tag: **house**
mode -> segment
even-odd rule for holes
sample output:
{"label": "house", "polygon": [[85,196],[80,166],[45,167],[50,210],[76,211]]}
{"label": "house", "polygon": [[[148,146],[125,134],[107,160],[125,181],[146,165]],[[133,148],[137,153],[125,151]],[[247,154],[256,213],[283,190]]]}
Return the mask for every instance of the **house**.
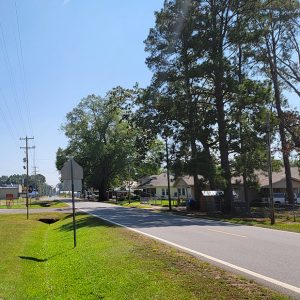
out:
{"label": "house", "polygon": [[22,186],[18,184],[12,184],[10,185],[0,186],[0,199],[16,199],[18,198],[20,193],[22,193]]}
{"label": "house", "polygon": [[[268,197],[269,193],[269,177],[267,172],[258,169],[255,173],[257,180],[258,185],[260,188],[260,194],[257,189],[253,188],[248,188],[248,192],[249,202],[254,201],[258,199],[262,196]],[[272,172],[272,185],[274,193],[286,193],[286,177],[284,168],[281,168],[281,170],[277,172]],[[232,183],[234,191],[238,194],[240,200],[243,201],[245,200],[244,193],[243,180],[242,176],[238,177],[232,177]],[[292,182],[293,188],[294,193],[296,194],[300,193],[300,178],[299,171],[298,167],[291,167]]]}
{"label": "house", "polygon": [[[168,184],[166,172],[161,174],[149,176],[142,178],[137,188],[143,191],[143,196],[148,197],[154,197],[162,199],[167,198],[168,194]],[[173,175],[170,175],[170,186],[171,198],[180,200],[195,199],[194,186],[194,177],[189,175],[182,176],[175,179]],[[200,209],[204,211],[205,210],[213,211],[220,210],[221,204],[221,199],[220,195],[218,191],[203,191],[203,196],[200,200]],[[198,175],[199,180],[203,180],[203,176]]]}
{"label": "house", "polygon": [[179,197],[188,199],[189,198],[193,198],[194,200],[194,180],[193,176],[187,175],[185,175],[177,178],[174,184],[174,188],[175,186],[177,190],[177,196]]}
{"label": "house", "polygon": [[[167,173],[161,173],[163,174],[147,176],[139,180],[139,184],[135,188],[138,189],[142,190],[143,194],[143,195],[148,196],[162,198],[167,198],[168,194],[168,186]],[[174,185],[174,176],[170,174],[170,193],[171,197],[177,197],[177,189]]]}
{"label": "house", "polygon": [[[272,175],[272,180],[273,192],[276,193],[286,193],[286,177],[284,168],[283,168],[278,172],[273,172]],[[300,193],[300,178],[299,171],[298,167],[291,167],[291,174],[292,180],[293,192],[297,194]],[[269,178],[267,173],[265,172],[260,172],[262,173],[258,176],[259,184],[261,188],[262,192],[266,192],[269,193]]]}

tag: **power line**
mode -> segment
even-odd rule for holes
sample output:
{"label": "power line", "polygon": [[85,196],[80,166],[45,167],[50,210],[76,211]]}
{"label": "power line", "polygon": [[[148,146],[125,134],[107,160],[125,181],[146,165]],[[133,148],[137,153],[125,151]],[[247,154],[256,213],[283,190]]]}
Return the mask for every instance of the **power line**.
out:
{"label": "power line", "polygon": [[19,136],[20,135],[18,130],[17,129],[16,125],[15,127],[15,122],[12,114],[7,103],[6,97],[5,96],[2,90],[0,88],[0,95],[2,98],[4,102],[8,116],[8,118],[6,115],[4,111],[4,107],[2,108],[0,104],[0,110],[2,113],[4,121],[8,129],[8,130],[15,141],[17,140],[17,136]]}
{"label": "power line", "polygon": [[[18,59],[21,71],[21,77],[23,81],[23,85],[22,86],[23,90],[23,94],[25,103],[25,105],[27,112],[27,119],[29,127],[33,135],[33,129],[31,119],[31,115],[28,102],[28,93],[26,75],[24,61],[23,53],[23,49],[21,39],[20,26],[18,13],[17,4],[15,0],[15,11],[17,22],[18,33],[18,37],[20,52],[20,57],[18,52],[17,50]],[[21,60],[20,58],[21,55]]]}
{"label": "power line", "polygon": [[0,23],[1,34],[2,40],[2,50],[4,55],[4,59],[7,70],[10,83],[12,90],[13,99],[14,99],[17,109],[20,120],[23,125],[22,128],[26,135],[26,129],[24,120],[21,111],[18,94],[15,83],[14,76],[11,63],[9,57],[6,44],[4,32],[2,24]]}

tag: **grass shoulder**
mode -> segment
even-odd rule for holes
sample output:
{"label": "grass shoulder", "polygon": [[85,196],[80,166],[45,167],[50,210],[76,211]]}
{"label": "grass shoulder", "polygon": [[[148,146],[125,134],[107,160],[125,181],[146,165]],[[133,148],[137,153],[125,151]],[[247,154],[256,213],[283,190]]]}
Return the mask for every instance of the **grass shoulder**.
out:
{"label": "grass shoulder", "polygon": [[[58,200],[50,200],[52,201],[42,200],[30,199],[29,204],[30,209],[41,208],[45,208],[49,207],[54,208],[59,208],[68,207],[68,204],[65,203]],[[15,200],[8,204],[5,200],[0,200],[0,209],[8,209],[6,208],[15,209],[22,209],[26,208],[26,200],[24,199],[17,199],[19,200]]]}
{"label": "grass shoulder", "polygon": [[225,218],[219,218],[219,220],[239,224],[268,228],[278,230],[288,231],[293,232],[300,233],[300,218],[296,218],[295,221],[290,219],[290,218],[279,217],[275,219],[275,224],[272,225],[270,219],[268,218],[237,218],[233,217],[229,218]]}
{"label": "grass shoulder", "polygon": [[[1,261],[0,274],[1,278],[0,293],[0,298],[8,299],[157,299],[289,299],[284,296],[250,281],[229,273],[175,249],[122,228],[109,224],[90,216],[83,214],[77,215],[77,247],[73,250],[72,217],[66,214],[49,213],[45,214],[32,214],[28,222],[23,215],[0,215],[0,243],[2,247],[2,252],[6,254]],[[41,218],[52,218],[58,221],[50,225],[40,222]]]}

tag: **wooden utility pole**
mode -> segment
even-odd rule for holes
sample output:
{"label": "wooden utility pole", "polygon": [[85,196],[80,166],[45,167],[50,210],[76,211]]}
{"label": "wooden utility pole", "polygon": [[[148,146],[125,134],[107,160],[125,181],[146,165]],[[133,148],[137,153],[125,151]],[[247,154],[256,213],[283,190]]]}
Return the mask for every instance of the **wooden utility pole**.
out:
{"label": "wooden utility pole", "polygon": [[270,129],[270,115],[268,112],[267,117],[267,122],[266,120],[267,129],[267,143],[268,161],[268,167],[269,183],[269,187],[270,205],[270,213],[271,225],[275,224],[275,220],[274,203],[273,193],[272,176],[272,167],[271,152],[271,148]]}
{"label": "wooden utility pole", "polygon": [[29,149],[34,149],[35,147],[36,146],[29,147],[28,144],[28,140],[33,139],[35,138],[33,137],[30,138],[26,136],[25,138],[20,138],[20,140],[25,140],[26,144],[25,143],[25,147],[20,147],[21,149],[25,149],[26,155],[26,188],[26,201],[27,217],[27,221],[29,218],[29,214],[28,199],[29,181],[29,171],[28,152]]}
{"label": "wooden utility pole", "polygon": [[168,145],[167,136],[165,140],[166,156],[166,163],[167,175],[168,191],[169,210],[170,212],[172,209],[171,199],[170,186],[170,182],[169,165],[169,158]]}

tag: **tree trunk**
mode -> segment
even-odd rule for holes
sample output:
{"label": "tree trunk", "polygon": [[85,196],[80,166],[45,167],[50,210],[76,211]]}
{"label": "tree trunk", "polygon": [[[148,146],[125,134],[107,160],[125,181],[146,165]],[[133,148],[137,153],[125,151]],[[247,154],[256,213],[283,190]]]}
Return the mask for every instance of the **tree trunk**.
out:
{"label": "tree trunk", "polygon": [[[207,142],[208,141],[205,141],[201,140],[202,146],[203,144],[204,152],[205,152],[207,157],[211,164],[212,169],[214,167],[213,163],[214,165],[213,159],[210,152],[210,148]],[[210,187],[210,190],[214,190],[216,189],[215,180],[215,173],[209,172],[208,175],[208,179]]]}
{"label": "tree trunk", "polygon": [[222,174],[226,182],[226,187],[224,191],[224,201],[225,199],[224,208],[224,212],[229,213],[232,211],[233,193],[231,181],[231,171],[230,171],[228,142],[226,136],[226,126],[224,110],[224,106],[222,93],[221,86],[221,81],[216,81],[215,93],[216,101],[218,126],[219,138],[219,147],[221,159],[221,166],[223,174]]}
{"label": "tree trunk", "polygon": [[212,48],[211,56],[214,66],[213,72],[214,78],[214,89],[213,93],[215,98],[215,103],[217,111],[217,118],[219,138],[219,148],[221,161],[222,175],[224,177],[226,184],[224,191],[224,205],[223,210],[226,214],[232,212],[233,194],[232,192],[231,175],[229,160],[229,148],[227,138],[227,128],[225,119],[224,104],[224,90],[223,86],[224,82],[224,73],[225,73],[223,60],[224,56],[224,50],[223,45],[226,28],[225,27],[224,11],[219,12],[215,1],[210,1],[212,21]]}
{"label": "tree trunk", "polygon": [[274,89],[275,104],[279,121],[279,131],[281,142],[283,159],[285,171],[286,179],[286,184],[288,203],[293,205],[294,201],[294,196],[292,182],[291,171],[289,159],[290,152],[288,144],[286,137],[285,129],[284,118],[283,112],[281,106],[281,98],[280,87],[278,78],[277,61],[276,44],[274,34],[272,37],[272,50],[268,48],[269,65],[270,67],[271,77]]}
{"label": "tree trunk", "polygon": [[99,194],[98,201],[104,201],[108,200],[107,193],[108,187],[107,183],[102,181],[99,185],[98,187],[99,191]]}
{"label": "tree trunk", "polygon": [[[201,187],[197,172],[197,168],[193,168],[193,175],[192,173],[194,180],[194,193],[195,197],[196,209],[197,211],[202,210],[204,210],[204,207],[201,207],[200,198],[201,200],[202,194]],[[194,138],[191,142],[191,148],[192,156],[192,160],[195,161],[197,157],[197,151],[195,139]]]}

